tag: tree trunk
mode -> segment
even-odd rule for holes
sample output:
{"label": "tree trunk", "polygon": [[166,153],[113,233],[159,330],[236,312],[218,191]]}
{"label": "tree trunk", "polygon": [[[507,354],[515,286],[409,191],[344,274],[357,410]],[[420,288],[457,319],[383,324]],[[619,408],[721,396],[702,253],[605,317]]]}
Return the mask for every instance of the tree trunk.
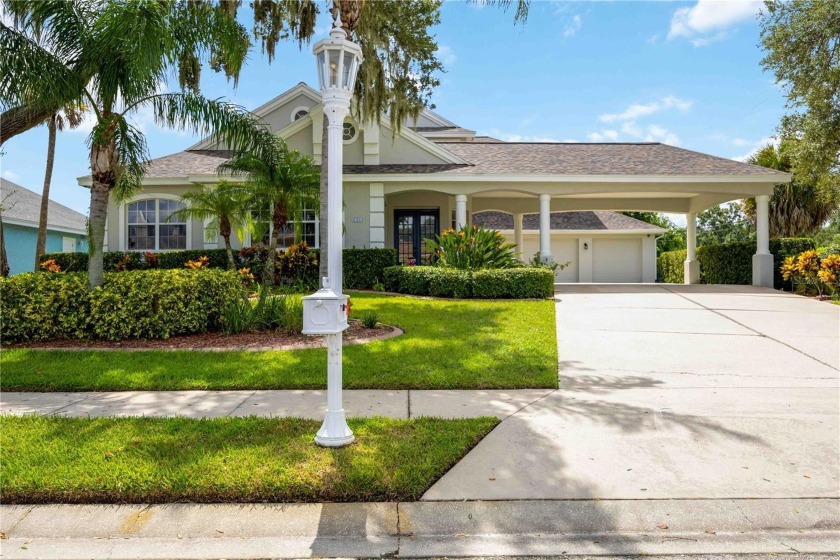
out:
{"label": "tree trunk", "polygon": [[328,212],[328,119],[325,113],[323,117],[322,128],[321,159],[320,190],[319,233],[319,280],[318,285],[321,286],[323,278],[328,277],[328,264],[327,259],[329,238],[328,233],[327,222],[329,218]]}
{"label": "tree trunk", "polygon": [[88,277],[90,290],[102,285],[104,272],[103,251],[105,228],[109,195],[116,182],[115,170],[116,166],[116,146],[114,141],[110,140],[105,144],[93,144],[91,148],[91,175],[92,179],[89,223],[90,227]]}
{"label": "tree trunk", "polygon": [[48,148],[46,166],[40,209],[38,234],[36,246],[34,270],[37,272],[40,268],[40,260],[46,251],[46,243],[48,219],[48,210],[51,181],[53,170],[56,140],[56,115],[52,115],[48,120]]}
{"label": "tree trunk", "polygon": [[280,233],[288,221],[288,209],[285,202],[274,204],[272,216],[272,222],[273,230],[270,237],[270,247],[263,277],[263,297],[267,296],[271,288],[274,284],[274,280],[276,265],[277,248],[279,244],[279,239]]}
{"label": "tree trunk", "polygon": [[59,107],[43,109],[38,109],[27,106],[10,108],[0,114],[0,145],[4,144],[8,140],[41,124],[57,111]]}
{"label": "tree trunk", "polygon": [[231,231],[231,226],[230,221],[225,215],[219,219],[219,232],[223,238],[225,243],[225,247],[228,259],[228,268],[233,271],[236,268],[230,239]]}
{"label": "tree trunk", "polygon": [[0,213],[0,276],[4,277],[8,276],[10,270],[7,257],[5,245],[4,232],[2,220],[2,213]]}

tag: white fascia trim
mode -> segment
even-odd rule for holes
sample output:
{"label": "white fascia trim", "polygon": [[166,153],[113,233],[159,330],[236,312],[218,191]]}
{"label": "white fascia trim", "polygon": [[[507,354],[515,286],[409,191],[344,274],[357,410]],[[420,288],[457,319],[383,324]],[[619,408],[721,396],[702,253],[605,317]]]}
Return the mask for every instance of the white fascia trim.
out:
{"label": "white fascia trim", "polygon": [[448,126],[457,127],[458,125],[446,119],[438,114],[427,108],[423,108],[420,115],[434,122],[440,126]]}
{"label": "white fascia trim", "polygon": [[[26,227],[30,227],[38,229],[40,223],[27,220],[13,218],[9,218],[4,216],[3,219],[4,224],[21,226]],[[78,234],[83,236],[87,234],[86,230],[84,228],[80,229],[62,226],[56,226],[48,224],[47,227],[47,231],[54,231],[64,233]]]}
{"label": "white fascia trim", "polygon": [[417,133],[426,138],[475,138],[475,131],[464,130],[466,131],[421,131]]}
{"label": "white fascia trim", "polygon": [[[321,94],[306,84],[301,82],[292,88],[267,102],[250,112],[255,116],[260,117],[264,116],[280,106],[288,102],[297,95],[303,95],[309,98],[316,103],[321,103]],[[205,149],[212,144],[212,138],[207,138],[186,149],[188,150],[198,150]]]}
{"label": "white fascia trim", "polygon": [[[589,236],[610,235],[614,234],[621,235],[655,235],[665,233],[669,230],[658,228],[652,228],[643,230],[635,229],[619,229],[597,230],[578,230],[556,229],[551,229],[551,234],[576,235],[580,236],[583,235]],[[539,235],[539,229],[523,229],[523,234],[532,235]],[[509,229],[499,230],[501,233],[513,235],[514,230]]]}
{"label": "white fascia trim", "polygon": [[493,182],[516,183],[675,183],[740,183],[777,185],[790,181],[790,174],[784,174],[786,178],[779,176],[747,175],[723,175],[713,176],[691,175],[521,175],[499,174],[452,174],[444,172],[440,173],[366,174],[346,174],[344,180],[352,182]]}
{"label": "white fascia trim", "polygon": [[[422,149],[442,159],[446,162],[456,164],[467,164],[471,163],[441,147],[432,141],[407,127],[405,127],[400,130],[399,136],[407,140]],[[393,133],[393,128],[390,118],[386,115],[382,115],[381,124]]]}

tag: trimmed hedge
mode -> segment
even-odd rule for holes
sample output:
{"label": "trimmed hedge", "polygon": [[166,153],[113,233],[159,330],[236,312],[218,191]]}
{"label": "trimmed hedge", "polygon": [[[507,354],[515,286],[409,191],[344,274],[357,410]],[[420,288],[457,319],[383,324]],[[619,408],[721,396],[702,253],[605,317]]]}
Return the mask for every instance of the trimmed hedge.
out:
{"label": "trimmed hedge", "polygon": [[[702,246],[697,248],[697,258],[700,264],[700,282],[707,284],[731,284],[750,285],[752,281],[752,257],[755,253],[755,242],[739,242],[735,243]],[[790,289],[790,283],[784,282],[779,270],[785,258],[815,248],[815,240],[808,238],[782,238],[770,240],[770,250],[774,257],[774,287],[781,289]],[[686,249],[662,253],[657,260],[657,268],[660,281],[668,283],[684,283],[684,263],[686,256]]]}
{"label": "trimmed hedge", "polygon": [[368,249],[352,249],[343,249],[343,271],[345,287],[349,289],[371,289],[375,282],[384,282],[384,270],[397,264],[397,254],[395,249],[376,248]]}
{"label": "trimmed hedge", "polygon": [[[376,281],[384,281],[384,269],[396,265],[397,257],[395,249],[344,249],[343,255],[344,265],[344,279],[345,289],[371,289]],[[158,258],[158,269],[183,269],[186,262],[196,260],[203,256],[209,258],[209,269],[227,269],[227,257],[225,249],[196,249],[154,253]],[[116,251],[104,253],[104,268],[106,273],[121,270],[146,270],[144,252],[122,252]],[[51,253],[42,256],[41,263],[51,258],[66,272],[86,272],[88,264],[88,255],[84,253]],[[234,254],[238,267],[242,265],[238,256],[238,250]],[[312,249],[317,258],[319,254],[318,249]]]}
{"label": "trimmed hedge", "polygon": [[90,303],[86,273],[63,273],[29,272],[0,279],[0,337],[4,342],[61,338],[82,338],[90,335]]}
{"label": "trimmed hedge", "polygon": [[214,270],[186,270],[153,270],[106,273],[103,286],[89,293],[87,289],[87,275],[83,273],[25,273],[0,280],[0,290],[4,294],[0,303],[0,336],[5,341],[15,341],[94,337],[115,340],[130,338],[168,338],[175,335],[205,332],[220,328],[220,309],[242,295],[241,281],[237,272]]}
{"label": "trimmed hedge", "polygon": [[491,269],[472,271],[430,266],[395,266],[384,270],[384,283],[387,291],[417,295],[427,295],[435,297],[497,299],[549,298],[554,292],[554,274],[551,269],[543,267],[528,267],[504,269]]}

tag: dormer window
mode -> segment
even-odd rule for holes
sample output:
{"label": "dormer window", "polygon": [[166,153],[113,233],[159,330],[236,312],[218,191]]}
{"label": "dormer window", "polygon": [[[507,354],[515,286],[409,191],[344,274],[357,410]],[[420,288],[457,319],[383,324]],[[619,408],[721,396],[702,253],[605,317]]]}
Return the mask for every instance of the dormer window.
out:
{"label": "dormer window", "polygon": [[305,107],[300,107],[295,109],[292,113],[292,123],[308,115],[309,113],[309,109]]}

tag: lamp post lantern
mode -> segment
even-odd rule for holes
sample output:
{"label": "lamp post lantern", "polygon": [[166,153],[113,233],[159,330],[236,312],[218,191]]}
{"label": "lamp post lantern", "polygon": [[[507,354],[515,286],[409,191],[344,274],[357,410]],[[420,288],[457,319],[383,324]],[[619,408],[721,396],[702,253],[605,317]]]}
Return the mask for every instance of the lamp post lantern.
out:
{"label": "lamp post lantern", "polygon": [[347,424],[342,402],[342,333],[347,327],[347,298],[342,292],[343,284],[342,263],[343,151],[342,133],[344,120],[349,112],[358,67],[361,61],[361,48],[347,39],[338,17],[329,37],[315,44],[313,50],[317,61],[318,77],[324,113],[328,119],[328,161],[327,176],[328,210],[327,230],[328,236],[327,275],[320,290],[304,299],[304,334],[323,334],[327,344],[328,362],[327,407],[324,421],[315,438],[317,444],[329,447],[340,447],[352,443],[354,436]]}

